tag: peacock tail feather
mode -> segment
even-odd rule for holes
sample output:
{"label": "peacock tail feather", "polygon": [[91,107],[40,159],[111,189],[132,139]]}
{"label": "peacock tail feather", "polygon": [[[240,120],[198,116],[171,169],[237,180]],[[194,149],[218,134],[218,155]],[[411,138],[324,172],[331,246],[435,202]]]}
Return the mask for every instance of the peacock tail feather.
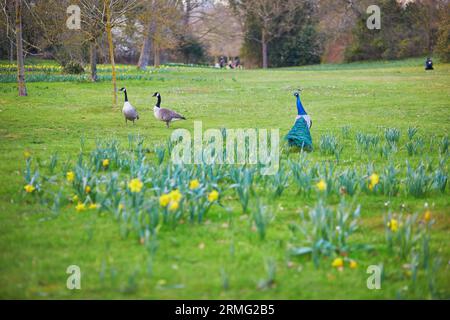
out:
{"label": "peacock tail feather", "polygon": [[306,120],[301,117],[296,120],[294,125],[285,138],[287,140],[290,147],[297,147],[304,150],[309,152],[313,150],[312,140],[308,126]]}

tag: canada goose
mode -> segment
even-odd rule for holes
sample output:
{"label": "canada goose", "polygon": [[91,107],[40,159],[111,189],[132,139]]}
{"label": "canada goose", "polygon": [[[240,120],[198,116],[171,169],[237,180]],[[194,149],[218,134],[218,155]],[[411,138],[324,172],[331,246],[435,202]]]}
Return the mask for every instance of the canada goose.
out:
{"label": "canada goose", "polygon": [[157,102],[155,106],[154,107],[154,115],[156,119],[166,122],[166,125],[169,129],[169,123],[173,121],[180,120],[186,120],[186,118],[176,112],[169,109],[162,108],[160,107],[161,101],[161,96],[159,92],[155,92],[152,97],[157,97]]}
{"label": "canada goose", "polygon": [[128,100],[127,93],[127,91],[125,87],[124,87],[119,90],[123,92],[124,92],[125,98],[123,107],[122,112],[124,115],[126,124],[128,120],[129,120],[133,122],[134,125],[135,121],[135,120],[139,120],[139,116],[137,110],[132,106]]}

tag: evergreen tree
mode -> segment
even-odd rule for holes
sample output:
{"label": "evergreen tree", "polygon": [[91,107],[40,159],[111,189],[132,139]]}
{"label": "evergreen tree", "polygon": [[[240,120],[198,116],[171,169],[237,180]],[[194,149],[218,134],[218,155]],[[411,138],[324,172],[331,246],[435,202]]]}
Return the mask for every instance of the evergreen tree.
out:
{"label": "evergreen tree", "polygon": [[[291,24],[286,32],[276,32],[279,30],[271,30],[271,34],[280,34],[268,42],[268,59],[270,67],[275,67],[292,66],[319,63],[322,50],[319,39],[319,35],[316,29],[316,21],[313,19],[315,11],[314,3],[310,1],[298,1],[296,6],[291,14],[295,16],[289,20]],[[261,43],[257,40],[261,38],[261,32],[256,19],[249,15],[246,18],[246,26],[245,39],[241,54],[248,60],[255,61],[260,65],[262,60],[261,47]],[[285,25],[284,16],[280,16],[272,25],[272,29],[281,26],[286,29]]]}

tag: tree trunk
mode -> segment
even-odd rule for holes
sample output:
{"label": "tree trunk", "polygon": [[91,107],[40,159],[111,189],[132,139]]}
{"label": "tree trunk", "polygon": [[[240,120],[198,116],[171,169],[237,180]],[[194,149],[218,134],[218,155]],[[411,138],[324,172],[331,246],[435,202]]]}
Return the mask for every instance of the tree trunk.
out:
{"label": "tree trunk", "polygon": [[11,38],[10,40],[10,45],[9,60],[10,64],[12,64],[14,60],[14,42]]}
{"label": "tree trunk", "polygon": [[17,72],[18,92],[19,96],[27,96],[27,91],[25,83],[25,78],[24,61],[23,52],[22,29],[22,7],[21,0],[15,0],[16,19],[15,21],[16,29],[16,33],[17,63]]}
{"label": "tree trunk", "polygon": [[263,64],[262,66],[265,70],[268,66],[268,57],[267,46],[267,42],[264,30],[262,33],[262,37],[261,41],[262,45],[262,54]]}
{"label": "tree trunk", "polygon": [[91,80],[92,82],[96,82],[98,80],[97,73],[97,50],[95,40],[91,40],[90,43],[90,56],[91,76]]}
{"label": "tree trunk", "polygon": [[112,71],[113,96],[113,107],[117,107],[117,94],[116,73],[115,66],[114,53],[114,49],[112,35],[111,17],[110,6],[110,0],[105,0],[106,12],[106,29],[109,47],[109,52],[110,60]]}
{"label": "tree trunk", "polygon": [[160,65],[160,48],[159,44],[155,42],[154,45],[154,67],[159,67]]}
{"label": "tree trunk", "polygon": [[143,45],[142,46],[138,63],[138,67],[142,70],[145,70],[149,63],[151,49],[152,33],[152,22],[149,22],[148,26],[147,31],[144,35]]}
{"label": "tree trunk", "polygon": [[186,32],[189,25],[190,20],[190,16],[192,9],[191,2],[190,0],[186,0],[185,9],[184,22],[185,30]]}
{"label": "tree trunk", "polygon": [[139,59],[138,64],[139,69],[144,70],[145,70],[149,63],[150,54],[151,50],[151,38],[150,40],[148,35],[144,39],[143,44],[141,50]]}

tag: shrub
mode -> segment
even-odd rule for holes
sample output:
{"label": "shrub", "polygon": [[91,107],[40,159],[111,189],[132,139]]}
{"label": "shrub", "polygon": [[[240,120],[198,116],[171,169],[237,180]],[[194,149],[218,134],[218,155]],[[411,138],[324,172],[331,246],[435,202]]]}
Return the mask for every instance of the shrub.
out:
{"label": "shrub", "polygon": [[85,71],[82,65],[78,62],[74,61],[71,61],[69,62],[63,66],[63,70],[62,68],[63,73],[70,74],[81,74]]}

